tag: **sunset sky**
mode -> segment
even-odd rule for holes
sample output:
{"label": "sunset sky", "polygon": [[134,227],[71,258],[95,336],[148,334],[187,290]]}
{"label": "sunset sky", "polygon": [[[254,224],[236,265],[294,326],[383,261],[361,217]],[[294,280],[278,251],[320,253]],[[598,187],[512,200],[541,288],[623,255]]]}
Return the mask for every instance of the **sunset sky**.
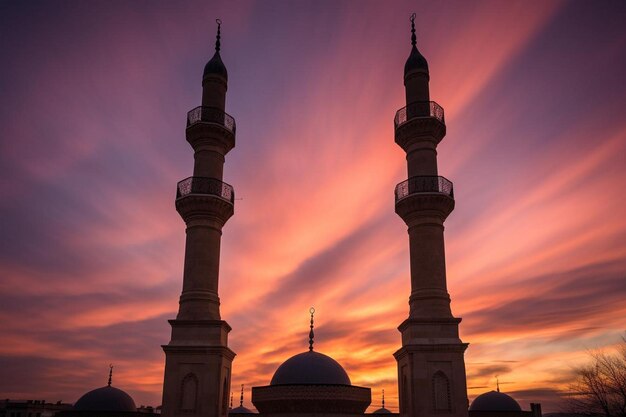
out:
{"label": "sunset sky", "polygon": [[[407,177],[405,155],[393,140],[393,116],[404,104],[403,67],[410,50],[410,13],[416,12],[418,46],[430,64],[431,98],[444,107],[448,133],[438,148],[440,174],[453,181],[457,207],[445,223],[448,284],[463,341],[471,343],[465,356],[470,398],[494,388],[497,374],[502,389],[522,403],[541,402],[545,411],[559,411],[575,366],[585,361],[589,350],[618,344],[626,325],[626,1],[217,1],[138,1],[0,1],[0,308],[0,398],[76,401],[85,391],[106,385],[109,362],[116,365],[112,384],[129,392],[139,404],[160,405],[164,360],[160,345],[167,344],[181,289],[185,226],[174,208],[176,182],[192,174],[193,152],[184,135],[186,112],[200,104],[202,69],[213,53],[217,17],[222,18],[222,57],[230,75],[226,111],[237,119],[237,147],[227,155],[224,178],[236,191],[235,213],[223,230],[220,287],[222,317],[231,325],[230,346],[236,353],[231,387],[267,385],[279,363],[308,347],[308,307],[316,306],[316,349],[343,364],[354,385],[372,387],[373,407],[378,408],[383,387],[389,408],[397,412],[396,350],[401,346],[397,326],[408,316],[409,269],[407,228],[394,211],[393,186]],[[244,405],[252,406],[247,387]]]}

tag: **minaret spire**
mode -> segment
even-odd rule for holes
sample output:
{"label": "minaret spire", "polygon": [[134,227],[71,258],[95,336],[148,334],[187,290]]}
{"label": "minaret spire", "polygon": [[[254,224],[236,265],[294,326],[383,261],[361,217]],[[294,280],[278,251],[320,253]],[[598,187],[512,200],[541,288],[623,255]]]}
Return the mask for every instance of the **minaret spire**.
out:
{"label": "minaret spire", "polygon": [[234,408],[233,407],[233,393],[231,390],[230,403],[230,409]]}
{"label": "minaret spire", "polygon": [[414,23],[416,15],[417,14],[413,13],[412,14],[410,18],[411,24],[411,31],[412,33],[411,37],[411,41],[412,47],[416,48],[416,38],[415,23]]}
{"label": "minaret spire", "polygon": [[497,377],[496,375],[497,390],[497,392],[500,392],[499,381],[498,375]]}
{"label": "minaret spire", "polygon": [[111,363],[109,366],[109,371],[108,382],[109,383],[106,385],[110,387],[112,383],[112,376],[113,366]]}
{"label": "minaret spire", "polygon": [[215,50],[218,54],[219,53],[221,44],[220,42],[221,36],[221,21],[219,18],[215,20],[218,26],[217,31],[215,46]]}
{"label": "minaret spire", "polygon": [[313,351],[314,337],[314,315],[315,311],[314,307],[311,307],[309,311],[310,313],[310,322],[309,343],[309,351]]}

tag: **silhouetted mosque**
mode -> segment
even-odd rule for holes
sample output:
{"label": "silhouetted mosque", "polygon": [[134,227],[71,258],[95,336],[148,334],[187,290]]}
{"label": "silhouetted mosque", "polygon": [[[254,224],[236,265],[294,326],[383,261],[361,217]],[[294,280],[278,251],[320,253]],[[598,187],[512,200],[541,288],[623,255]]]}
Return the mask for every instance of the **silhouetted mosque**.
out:
{"label": "silhouetted mosque", "polygon": [[150,407],[138,409],[132,397],[124,391],[118,388],[112,386],[112,379],[113,367],[111,364],[109,371],[108,382],[106,386],[89,391],[80,397],[74,404],[72,409],[62,411],[56,414],[56,417],[156,417],[156,411]]}
{"label": "silhouetted mosque", "polygon": [[[541,416],[540,406],[533,405],[532,411],[523,411],[514,399],[498,390],[479,395],[469,407],[467,393],[464,354],[468,344],[460,341],[458,327],[462,319],[452,316],[447,288],[444,246],[444,222],[455,206],[453,183],[438,173],[436,148],[447,132],[443,108],[429,98],[429,64],[417,48],[413,15],[411,19],[411,50],[404,67],[406,106],[397,111],[394,119],[395,141],[406,153],[408,179],[395,186],[395,211],[408,226],[411,286],[408,317],[398,326],[402,343],[394,354],[398,367],[399,413],[392,413],[383,405],[375,414],[394,414],[409,417],[504,417]],[[204,68],[201,105],[187,113],[186,139],[194,150],[193,176],[178,182],[175,206],[186,225],[186,243],[182,292],[177,317],[169,321],[172,330],[170,343],[162,347],[166,356],[162,403],[162,417],[226,417],[253,413],[243,406],[243,387],[238,408],[229,403],[234,352],[228,347],[228,337],[231,327],[221,318],[218,291],[220,244],[223,226],[234,213],[234,189],[223,180],[223,167],[227,153],[235,146],[236,120],[225,112],[228,73],[220,55],[220,23],[219,19],[215,53]],[[355,386],[342,366],[332,358],[314,349],[314,310],[311,310],[308,350],[287,359],[276,370],[268,386],[252,387],[252,402],[262,416],[296,416],[334,417],[363,415],[372,402],[370,388]],[[84,403],[98,407],[107,399],[119,405],[120,412],[130,411],[135,405],[127,394],[108,386],[88,393],[76,403],[75,409],[84,410]]]}

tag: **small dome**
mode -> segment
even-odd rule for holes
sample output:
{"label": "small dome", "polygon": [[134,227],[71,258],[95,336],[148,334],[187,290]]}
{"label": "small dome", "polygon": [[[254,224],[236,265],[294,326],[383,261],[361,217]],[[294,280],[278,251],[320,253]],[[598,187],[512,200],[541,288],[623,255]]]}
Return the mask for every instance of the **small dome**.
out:
{"label": "small dome", "polygon": [[386,410],[385,406],[374,411],[373,414],[391,414],[391,411],[387,409]]}
{"label": "small dome", "polygon": [[521,408],[515,399],[508,395],[497,391],[489,391],[491,392],[484,393],[475,398],[469,409],[471,411],[521,411]]}
{"label": "small dome", "polygon": [[209,75],[217,75],[221,76],[227,80],[228,76],[226,68],[224,64],[221,59],[221,57],[218,51],[216,51],[213,57],[208,62],[205,66],[203,74],[203,78]]}
{"label": "small dome", "polygon": [[73,409],[81,411],[113,411],[136,412],[137,408],[132,398],[125,392],[117,388],[110,386],[107,386],[87,392],[74,404]]}
{"label": "small dome", "polygon": [[272,379],[270,385],[304,385],[308,384],[313,385],[319,384],[324,385],[351,385],[351,381],[343,368],[337,361],[326,355],[313,351],[309,351],[303,353],[297,354],[281,364],[274,374]]}
{"label": "small dome", "polygon": [[405,76],[412,71],[423,70],[428,72],[428,64],[425,58],[419,51],[415,45],[413,45],[409,56],[405,64],[404,71]]}
{"label": "small dome", "polygon": [[229,410],[229,414],[253,414],[255,413],[251,410],[243,406],[239,406],[235,408]]}

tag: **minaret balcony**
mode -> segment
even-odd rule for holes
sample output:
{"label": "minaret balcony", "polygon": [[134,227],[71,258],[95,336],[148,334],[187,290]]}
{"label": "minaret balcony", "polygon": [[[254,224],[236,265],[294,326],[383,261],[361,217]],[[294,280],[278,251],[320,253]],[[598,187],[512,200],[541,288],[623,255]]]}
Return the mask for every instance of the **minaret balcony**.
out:
{"label": "minaret balcony", "polygon": [[421,102],[414,102],[398,110],[394,118],[395,141],[399,145],[407,152],[417,143],[424,140],[438,144],[445,135],[446,129],[444,114],[444,110],[440,105],[433,101],[425,101]]}
{"label": "minaret balcony", "polygon": [[217,124],[227,129],[234,135],[236,132],[236,124],[234,118],[220,109],[213,107],[200,106],[188,112],[187,119],[187,128],[196,124],[201,123]]}
{"label": "minaret balcony", "polygon": [[192,195],[209,195],[218,197],[232,204],[234,203],[234,190],[232,186],[217,179],[206,177],[189,177],[177,183],[177,191],[176,198],[177,200]]}
{"label": "minaret balcony", "polygon": [[422,102],[414,102],[402,108],[397,111],[394,120],[394,126],[396,129],[405,123],[415,118],[434,118],[443,124],[445,124],[444,109],[437,103],[433,101],[424,101]]}
{"label": "minaret balcony", "polygon": [[405,222],[409,227],[426,223],[430,224],[434,221],[443,223],[454,208],[455,203],[454,198],[452,182],[441,176],[415,176],[398,184],[395,189],[395,211]]}
{"label": "minaret balcony", "polygon": [[398,184],[395,189],[395,199],[396,203],[405,198],[414,194],[429,193],[436,193],[443,194],[453,199],[454,198],[453,189],[453,183],[444,177],[440,176],[415,176]]}

